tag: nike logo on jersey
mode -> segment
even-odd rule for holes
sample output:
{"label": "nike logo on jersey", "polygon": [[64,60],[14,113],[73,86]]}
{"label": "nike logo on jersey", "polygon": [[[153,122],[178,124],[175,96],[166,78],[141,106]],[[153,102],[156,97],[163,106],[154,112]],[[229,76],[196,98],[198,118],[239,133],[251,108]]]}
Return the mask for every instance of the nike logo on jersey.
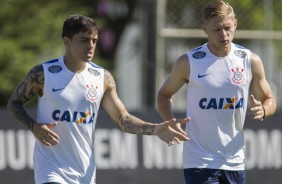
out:
{"label": "nike logo on jersey", "polygon": [[202,75],[198,74],[198,78],[201,78],[206,76],[210,74],[206,74]]}
{"label": "nike logo on jersey", "polygon": [[53,88],[52,91],[55,92],[59,91],[65,89],[63,88],[56,88],[58,89]]}

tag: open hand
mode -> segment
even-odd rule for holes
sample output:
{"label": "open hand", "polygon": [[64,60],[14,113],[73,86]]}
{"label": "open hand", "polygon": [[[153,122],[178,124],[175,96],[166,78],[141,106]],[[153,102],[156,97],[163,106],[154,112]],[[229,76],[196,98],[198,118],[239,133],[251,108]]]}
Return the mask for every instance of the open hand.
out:
{"label": "open hand", "polygon": [[166,121],[160,124],[158,124],[154,131],[156,135],[170,146],[174,144],[174,142],[178,143],[178,145],[181,141],[185,141],[189,140],[186,133],[185,132],[181,127],[181,125],[188,123],[190,120],[190,118],[175,119],[175,118],[169,121]]}
{"label": "open hand", "polygon": [[47,146],[53,146],[59,143],[59,139],[58,135],[55,134],[51,129],[56,126],[57,122],[53,122],[55,123],[47,123],[45,124],[35,123],[33,127],[33,131],[32,131],[35,137],[43,144]]}

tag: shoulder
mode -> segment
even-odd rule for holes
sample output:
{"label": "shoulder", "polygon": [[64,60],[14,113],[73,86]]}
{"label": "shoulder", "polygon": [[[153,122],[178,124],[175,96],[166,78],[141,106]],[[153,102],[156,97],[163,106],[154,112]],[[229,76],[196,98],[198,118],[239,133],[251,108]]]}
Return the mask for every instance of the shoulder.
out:
{"label": "shoulder", "polygon": [[183,79],[186,81],[189,80],[190,67],[188,55],[186,54],[181,55],[179,58],[178,58],[174,64],[171,74],[172,77],[175,77]]}
{"label": "shoulder", "polygon": [[204,45],[197,47],[193,49],[187,53],[189,57],[193,58],[191,59],[196,59],[196,60],[205,58],[207,54],[207,48],[205,43]]}
{"label": "shoulder", "polygon": [[264,67],[261,59],[257,54],[253,53],[251,53],[250,58],[251,66],[253,77],[258,76],[263,76],[264,74]]}
{"label": "shoulder", "polygon": [[41,64],[42,66],[42,70],[45,70],[49,72],[47,73],[51,73],[53,74],[58,73],[62,71],[64,66],[62,60],[63,60],[62,56],[61,58],[54,59],[47,61],[46,61]]}
{"label": "shoulder", "polygon": [[28,72],[28,76],[32,76],[30,77],[34,76],[34,77],[38,76],[42,76],[43,77],[44,70],[42,64],[37,64],[39,65],[36,65],[30,69],[29,74]]}
{"label": "shoulder", "polygon": [[177,65],[186,66],[189,64],[189,59],[187,54],[184,54],[180,56],[177,60],[175,64]]}
{"label": "shoulder", "polygon": [[237,49],[248,50],[247,48],[243,46],[232,42],[233,46]]}
{"label": "shoulder", "polygon": [[104,69],[104,68],[98,65],[97,65],[94,63],[90,61],[86,63],[90,65],[89,66],[95,70],[103,71]]}
{"label": "shoulder", "polygon": [[104,70],[105,72],[104,68],[97,65],[91,62],[87,62],[87,69],[89,73],[96,77],[103,76],[104,78]]}
{"label": "shoulder", "polygon": [[184,54],[182,55],[178,58],[174,64],[173,69],[179,72],[184,71],[186,70],[186,72],[188,68],[189,70],[189,59],[187,54]]}
{"label": "shoulder", "polygon": [[108,80],[114,77],[112,75],[108,70],[104,69],[104,75],[106,80]]}
{"label": "shoulder", "polygon": [[38,94],[42,96],[43,92],[42,91],[44,84],[44,73],[42,64],[35,65],[37,66],[32,67],[28,73],[25,78],[19,86],[22,88],[25,86],[24,88],[28,91],[29,94]]}
{"label": "shoulder", "polygon": [[261,58],[256,54],[252,52],[251,51],[250,56],[251,62],[257,62],[255,63],[261,62]]}
{"label": "shoulder", "polygon": [[27,76],[27,80],[33,81],[37,81],[33,83],[42,86],[44,82],[44,77],[45,77],[44,73],[48,74],[48,73],[52,74],[56,74],[61,72],[63,69],[63,67],[62,62],[58,62],[60,61],[60,58],[56,59],[54,59],[47,61],[44,62],[34,66],[35,67],[32,67]]}
{"label": "shoulder", "polygon": [[52,64],[59,63],[59,60],[64,58],[62,57],[60,58],[52,59],[44,62],[41,64]]}
{"label": "shoulder", "polygon": [[110,72],[108,70],[104,69],[104,78],[105,90],[109,88],[114,88],[116,86],[114,78]]}
{"label": "shoulder", "polygon": [[252,52],[251,51],[250,58],[252,68],[260,66],[262,66],[262,61],[260,57],[256,54]]}
{"label": "shoulder", "polygon": [[233,43],[232,47],[234,48],[232,49],[234,53],[235,56],[243,59],[243,58],[247,57],[251,57],[248,55],[251,55],[251,51],[243,46],[236,44]]}

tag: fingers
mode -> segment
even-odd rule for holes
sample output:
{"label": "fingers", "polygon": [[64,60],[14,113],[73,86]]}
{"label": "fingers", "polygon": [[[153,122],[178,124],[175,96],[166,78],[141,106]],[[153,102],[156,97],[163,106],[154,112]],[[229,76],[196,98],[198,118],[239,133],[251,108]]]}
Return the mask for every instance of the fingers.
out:
{"label": "fingers", "polygon": [[167,144],[169,145],[167,146],[171,146],[175,144],[176,143],[172,140],[169,140]]}
{"label": "fingers", "polygon": [[36,138],[43,144],[49,146],[53,146],[59,143],[59,138],[54,132],[50,131],[45,131],[47,132],[43,133],[39,136]]}
{"label": "fingers", "polygon": [[55,145],[59,143],[59,138],[53,131],[49,131],[51,132],[48,132],[47,140],[51,145]]}
{"label": "fingers", "polygon": [[167,141],[168,146],[171,146],[177,143],[178,144],[180,144],[182,142],[176,137],[172,138],[171,140]]}
{"label": "fingers", "polygon": [[187,123],[192,119],[189,117],[187,118],[176,119],[178,120],[176,121],[181,123],[182,124],[186,124]]}
{"label": "fingers", "polygon": [[170,146],[177,143],[179,144],[182,141],[188,141],[189,139],[186,133],[181,127],[182,124],[185,124],[190,121],[190,118],[183,118],[178,120],[174,119],[161,123],[155,126],[154,133],[156,135]]}
{"label": "fingers", "polygon": [[168,124],[170,128],[173,133],[173,138],[177,138],[177,140],[173,140],[178,143],[180,141],[187,141],[190,139],[187,136],[186,132],[181,128],[181,125],[183,125],[189,122],[191,118],[189,116],[188,118],[184,118],[176,119],[175,118],[171,120],[170,120]]}
{"label": "fingers", "polygon": [[253,107],[257,106],[261,106],[262,102],[261,104],[261,101],[257,101],[259,100],[255,99],[254,95],[252,95],[250,96],[250,100],[251,102]]}
{"label": "fingers", "polygon": [[49,129],[54,128],[57,124],[57,122],[53,122],[53,123],[46,124],[46,125]]}
{"label": "fingers", "polygon": [[262,105],[260,106],[254,107],[249,110],[248,114],[250,118],[250,119],[257,120],[261,120],[264,116],[264,111]]}
{"label": "fingers", "polygon": [[38,141],[42,142],[41,143],[47,146],[51,146],[51,144],[43,139]]}
{"label": "fingers", "polygon": [[[181,133],[178,129],[177,131],[173,129],[172,131],[174,132],[174,136],[172,137],[179,139],[177,140],[186,141],[190,140],[189,137],[188,138],[186,132],[185,132],[181,129],[182,130]],[[185,133],[182,133],[183,132]]]}
{"label": "fingers", "polygon": [[169,121],[169,126],[171,126],[175,131],[173,132],[177,135],[174,136],[179,137],[180,140],[189,140],[186,133],[181,127],[181,125],[184,125],[190,121],[192,119],[189,117],[187,118],[181,118],[176,120],[175,118]]}
{"label": "fingers", "polygon": [[191,119],[190,117],[186,118],[182,118],[176,119],[175,118],[170,120],[169,122],[171,125],[173,124],[177,125],[175,124],[180,123],[183,125],[189,122]]}
{"label": "fingers", "polygon": [[49,129],[55,127],[57,123],[55,122],[56,123],[44,124],[38,124],[34,127],[33,132],[35,137],[43,144],[47,146],[53,146],[59,143],[59,136],[54,132]]}
{"label": "fingers", "polygon": [[[179,124],[176,124],[177,130],[178,131],[187,136],[186,132],[181,128],[181,125],[184,125],[188,123],[191,119],[190,117],[186,118],[178,119],[177,118],[176,123],[178,123],[179,121],[180,125]],[[178,125],[180,126],[177,126]]]}
{"label": "fingers", "polygon": [[251,95],[250,98],[250,100],[252,104],[252,106],[256,106],[255,105],[257,101],[254,96],[255,95]]}
{"label": "fingers", "polygon": [[252,96],[251,94],[250,99],[250,100],[252,104],[252,106],[249,111],[248,114],[250,118],[250,119],[257,120],[261,120],[264,116],[264,112],[261,101],[256,100],[253,94]]}

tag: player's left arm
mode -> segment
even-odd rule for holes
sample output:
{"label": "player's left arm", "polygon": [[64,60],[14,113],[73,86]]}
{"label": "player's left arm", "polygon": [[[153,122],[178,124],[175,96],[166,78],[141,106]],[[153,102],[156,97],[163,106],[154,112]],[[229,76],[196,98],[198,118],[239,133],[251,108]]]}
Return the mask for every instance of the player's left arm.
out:
{"label": "player's left arm", "polygon": [[156,135],[162,140],[168,143],[173,137],[177,137],[179,141],[180,140],[188,140],[186,133],[172,128],[172,125],[176,124],[177,122],[186,123],[189,121],[185,118],[176,120],[172,120],[161,123],[156,123],[146,122],[132,115],[128,112],[123,104],[117,95],[116,86],[114,79],[110,73],[105,70],[105,75],[104,86],[105,92],[101,103],[103,107],[107,112],[117,127],[119,129],[124,132],[135,134],[144,135]]}
{"label": "player's left arm", "polygon": [[129,114],[124,105],[119,98],[117,94],[116,85],[114,79],[110,73],[106,69],[105,72],[104,88],[105,90],[103,98],[101,103],[103,107],[107,112],[117,127],[118,128],[122,131],[131,133],[136,134],[153,134],[153,132],[154,126],[144,123],[140,123],[141,120]]}
{"label": "player's left arm", "polygon": [[266,78],[264,69],[263,64],[260,58],[256,54],[252,53],[251,56],[252,79],[251,86],[251,90],[252,94],[250,98],[252,105],[251,110],[250,108],[249,114],[251,119],[258,119],[263,120],[261,119],[266,118],[274,114],[276,110],[276,101],[274,97],[269,84]]}

